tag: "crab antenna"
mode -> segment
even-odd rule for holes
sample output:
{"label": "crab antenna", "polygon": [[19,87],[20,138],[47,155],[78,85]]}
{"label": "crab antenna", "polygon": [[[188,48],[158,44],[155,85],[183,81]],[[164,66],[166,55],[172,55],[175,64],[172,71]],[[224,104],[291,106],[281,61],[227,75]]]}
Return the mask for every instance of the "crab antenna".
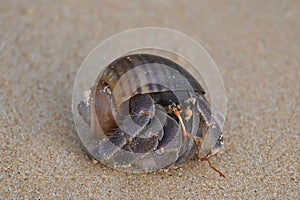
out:
{"label": "crab antenna", "polygon": [[183,133],[186,137],[188,135],[186,131],[186,129],[183,122],[182,118],[178,110],[179,109],[175,109],[174,114],[176,115],[180,122],[183,130]]}
{"label": "crab antenna", "polygon": [[181,116],[177,107],[174,107],[172,108],[175,115],[179,120],[181,125],[184,137],[185,142],[186,140],[186,139],[188,135],[188,134],[185,127]]}
{"label": "crab antenna", "polygon": [[184,142],[186,142],[186,138],[188,137],[192,139],[192,141],[193,139],[195,143],[198,147],[199,143],[198,139],[188,132],[187,132],[185,127],[184,124],[184,123],[177,107],[174,107],[172,108],[173,112],[178,119],[179,119],[182,129],[184,137]]}
{"label": "crab antenna", "polygon": [[207,161],[212,169],[218,173],[221,177],[225,178],[225,175],[220,171],[213,166],[210,161],[209,158],[205,157],[199,159],[202,161]]}

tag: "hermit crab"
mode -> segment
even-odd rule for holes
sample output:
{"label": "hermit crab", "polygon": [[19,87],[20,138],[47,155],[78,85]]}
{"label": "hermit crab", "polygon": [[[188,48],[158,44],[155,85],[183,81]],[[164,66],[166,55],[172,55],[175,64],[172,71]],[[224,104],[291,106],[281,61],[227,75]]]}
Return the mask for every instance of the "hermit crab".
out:
{"label": "hermit crab", "polygon": [[78,111],[84,122],[89,128],[89,141],[85,146],[91,157],[110,167],[124,171],[133,172],[149,172],[183,165],[197,153],[203,155],[200,159],[209,163],[212,168],[222,176],[225,176],[210,164],[209,158],[223,150],[223,135],[219,124],[223,119],[222,114],[211,106],[205,96],[205,92],[200,84],[184,67],[169,59],[153,54],[129,54],[116,59],[105,68],[99,75],[93,86],[84,92],[82,100],[78,104]]}

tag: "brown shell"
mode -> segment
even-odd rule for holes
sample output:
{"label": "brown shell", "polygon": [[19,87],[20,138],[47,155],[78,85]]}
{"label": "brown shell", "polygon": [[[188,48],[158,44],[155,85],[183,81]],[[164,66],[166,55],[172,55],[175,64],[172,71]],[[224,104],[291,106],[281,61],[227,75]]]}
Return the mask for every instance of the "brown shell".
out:
{"label": "brown shell", "polygon": [[99,77],[97,90],[101,90],[101,88],[108,85],[113,95],[118,112],[121,104],[136,94],[141,94],[158,92],[169,91],[194,91],[201,94],[205,94],[205,91],[195,78],[191,74],[178,64],[168,59],[156,55],[146,54],[134,54],[132,55],[124,56],[112,62]]}

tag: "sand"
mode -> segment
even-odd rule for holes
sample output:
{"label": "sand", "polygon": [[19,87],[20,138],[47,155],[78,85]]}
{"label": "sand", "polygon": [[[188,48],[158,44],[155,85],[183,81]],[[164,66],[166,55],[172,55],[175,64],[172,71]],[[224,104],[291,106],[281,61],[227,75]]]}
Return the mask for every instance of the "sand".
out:
{"label": "sand", "polygon": [[[0,199],[297,199],[300,195],[299,185],[300,109],[300,1],[195,1],[115,1],[9,1],[1,0],[0,5],[0,134]],[[100,42],[113,34],[132,28],[144,26],[156,26],[170,28],[183,32],[197,40],[205,47],[219,67],[224,80],[228,100],[226,122],[224,127],[225,145],[225,154],[211,159],[212,163],[226,175],[225,179],[220,177],[205,163],[194,159],[179,169],[163,172],[143,174],[129,174],[110,169],[89,159],[77,135],[72,116],[71,105],[72,89],[77,70],[89,51]]]}

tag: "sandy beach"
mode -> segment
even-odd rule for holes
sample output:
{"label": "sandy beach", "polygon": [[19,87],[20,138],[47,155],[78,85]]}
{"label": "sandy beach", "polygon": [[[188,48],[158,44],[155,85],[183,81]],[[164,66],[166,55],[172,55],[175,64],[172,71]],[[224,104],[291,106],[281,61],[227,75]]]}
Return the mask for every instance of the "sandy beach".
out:
{"label": "sandy beach", "polygon": [[[169,0],[141,1],[58,1],[0,0],[0,154],[0,199],[192,199],[298,199],[300,195],[299,181],[300,161],[300,28],[300,1],[237,1],[233,0],[217,1],[173,1]],[[97,44],[112,35],[126,30],[146,26],[154,26],[174,29],[189,35],[205,47],[219,68],[225,84],[227,99],[227,113],[224,129],[225,151],[223,155],[212,158],[211,162],[226,175],[225,179],[219,176],[207,164],[196,159],[190,161],[180,168],[162,172],[139,174],[133,174],[116,171],[93,161],[88,157],[77,134],[72,115],[72,89],[77,71],[86,56]]]}

